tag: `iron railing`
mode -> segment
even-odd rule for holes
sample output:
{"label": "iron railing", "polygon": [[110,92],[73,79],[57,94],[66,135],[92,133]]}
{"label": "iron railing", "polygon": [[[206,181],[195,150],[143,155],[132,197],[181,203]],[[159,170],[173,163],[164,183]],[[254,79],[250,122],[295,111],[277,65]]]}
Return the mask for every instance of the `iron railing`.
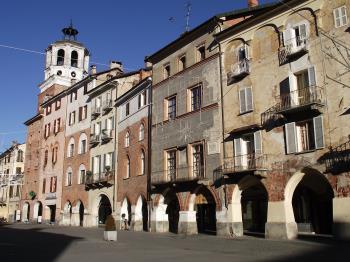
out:
{"label": "iron railing", "polygon": [[108,111],[112,109],[113,107],[113,103],[112,99],[107,99],[109,100],[104,101],[103,105],[103,109],[104,111]]}
{"label": "iron railing", "polygon": [[228,78],[232,80],[237,79],[235,78],[240,78],[249,74],[250,72],[250,61],[246,58],[231,66],[231,70],[228,74]]}
{"label": "iron railing", "polygon": [[350,137],[349,135],[349,140],[346,142],[335,147],[331,147],[327,156],[325,159],[325,163],[327,172],[341,173],[342,172],[349,172],[350,170]]}
{"label": "iron railing", "polygon": [[265,154],[259,154],[251,153],[253,154],[248,154],[236,156],[229,158],[224,159],[224,163],[222,167],[222,172],[225,174],[233,173],[237,173],[245,171],[256,171],[260,170],[261,171],[266,170],[268,169],[267,160],[267,155]]}
{"label": "iron railing", "polygon": [[308,87],[296,90],[286,94],[282,94],[277,97],[278,102],[275,108],[276,108],[277,112],[279,112],[308,105],[315,104],[323,104],[324,102],[324,92],[323,88],[316,86],[310,86]]}
{"label": "iron railing", "polygon": [[100,142],[101,138],[101,136],[99,135],[91,134],[90,144],[98,144]]}
{"label": "iron railing", "polygon": [[205,178],[205,170],[203,165],[198,165],[200,166],[191,166],[183,167],[172,169],[165,170],[152,172],[151,179],[151,183],[154,184],[164,184],[169,183],[184,182],[195,181],[200,180]]}
{"label": "iron railing", "polygon": [[98,107],[92,107],[91,114],[92,118],[94,119],[101,115],[102,109],[102,107],[100,106]]}
{"label": "iron railing", "polygon": [[103,131],[102,129],[101,140],[105,142],[110,140],[113,139],[114,135],[114,130],[112,129],[104,129]]}
{"label": "iron railing", "polygon": [[87,175],[86,177],[85,184],[92,184],[96,183],[109,182],[113,181],[114,177],[114,173],[112,169],[111,171],[105,172],[96,173],[91,175]]}
{"label": "iron railing", "polygon": [[308,39],[304,37],[299,37],[301,36],[294,38],[293,38],[288,41],[285,45],[279,48],[279,53],[278,51],[280,64],[284,64],[289,61],[289,60],[292,56],[300,53],[301,52],[307,52],[307,47]]}

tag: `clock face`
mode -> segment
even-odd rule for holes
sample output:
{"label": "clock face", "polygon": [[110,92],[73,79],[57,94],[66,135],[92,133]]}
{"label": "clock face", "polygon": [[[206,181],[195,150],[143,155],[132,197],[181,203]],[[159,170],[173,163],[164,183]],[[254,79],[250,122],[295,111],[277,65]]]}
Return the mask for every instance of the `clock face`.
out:
{"label": "clock face", "polygon": [[60,70],[58,70],[57,73],[58,76],[61,76],[62,75],[62,71]]}
{"label": "clock face", "polygon": [[73,72],[71,72],[71,76],[74,77],[76,76],[76,74],[73,70]]}

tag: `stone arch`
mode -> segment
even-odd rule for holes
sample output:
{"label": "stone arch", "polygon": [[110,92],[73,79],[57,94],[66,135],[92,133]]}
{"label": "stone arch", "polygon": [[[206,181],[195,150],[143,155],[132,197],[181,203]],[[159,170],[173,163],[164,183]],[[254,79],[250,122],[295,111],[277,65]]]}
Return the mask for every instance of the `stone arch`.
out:
{"label": "stone arch", "polygon": [[134,229],[136,231],[147,231],[148,229],[148,208],[146,198],[143,196],[145,195],[140,194],[137,199],[135,209]]}
{"label": "stone arch", "polygon": [[29,222],[30,218],[30,204],[29,202],[25,202],[22,208],[22,221],[25,222]]}
{"label": "stone arch", "polygon": [[309,37],[316,36],[318,36],[317,21],[317,17],[315,13],[312,9],[313,8],[304,7],[295,10],[291,13],[290,13],[288,17],[283,21],[284,29],[290,28],[291,25],[300,23],[304,21],[309,29]]}
{"label": "stone arch", "polygon": [[243,38],[235,38],[226,44],[224,52],[224,61],[223,59],[225,71],[229,72],[230,71],[232,70],[232,66],[236,64],[237,62],[237,55],[238,57],[237,49],[247,43]]}
{"label": "stone arch", "polygon": [[78,214],[78,223],[74,223],[80,226],[83,226],[84,224],[84,220],[85,208],[83,203],[80,199],[78,200],[77,200],[75,205],[74,208],[74,213]]}
{"label": "stone arch", "polygon": [[112,203],[110,200],[111,198],[107,193],[103,192],[101,192],[95,199],[92,206],[92,215],[94,215],[97,219],[97,224],[104,224],[105,221],[108,215],[112,214],[112,207],[111,203]]}
{"label": "stone arch", "polygon": [[130,226],[132,217],[131,207],[131,203],[128,197],[125,196],[122,203],[121,208],[120,214],[121,216],[121,221],[126,220],[128,224],[128,226]]}
{"label": "stone arch", "polygon": [[286,223],[297,223],[298,232],[311,232],[323,234],[332,234],[333,216],[333,206],[334,190],[325,176],[317,170],[310,168],[304,168],[304,169],[292,175],[286,185],[284,194],[285,198],[285,203]]}
{"label": "stone arch", "polygon": [[33,215],[33,219],[36,219],[38,223],[41,223],[42,219],[41,221],[43,214],[43,206],[41,202],[39,201],[37,201],[34,205]]}
{"label": "stone arch", "polygon": [[279,48],[281,45],[280,33],[278,28],[276,25],[272,24],[265,24],[254,31],[253,37],[251,43],[251,55],[254,59],[258,60],[265,57],[273,55],[273,56],[277,53]]}
{"label": "stone arch", "polygon": [[217,210],[220,211],[222,207],[222,204],[220,199],[215,190],[214,190],[210,187],[199,186],[192,192],[187,194],[187,195],[184,206],[184,210],[194,211],[194,208],[196,196],[204,187],[209,192],[215,203],[216,207]]}

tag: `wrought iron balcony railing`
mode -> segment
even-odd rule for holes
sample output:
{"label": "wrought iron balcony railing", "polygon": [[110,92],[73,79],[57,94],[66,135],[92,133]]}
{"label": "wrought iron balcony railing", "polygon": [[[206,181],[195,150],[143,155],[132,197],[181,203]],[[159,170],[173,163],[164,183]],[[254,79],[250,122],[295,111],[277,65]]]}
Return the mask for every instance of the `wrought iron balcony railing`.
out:
{"label": "wrought iron balcony railing", "polygon": [[100,116],[102,111],[102,107],[101,106],[99,107],[92,107],[91,113],[91,117],[94,119],[95,119],[99,116]]}
{"label": "wrought iron balcony railing", "polygon": [[224,163],[222,167],[222,172],[223,174],[238,173],[248,171],[263,171],[268,170],[267,159],[267,155],[265,154],[258,154],[252,153],[254,154],[248,154],[236,156],[229,158],[224,159]]}
{"label": "wrought iron balcony railing", "polygon": [[308,38],[299,36],[300,37],[293,38],[288,41],[285,45],[279,48],[279,53],[278,51],[280,64],[284,64],[288,62],[289,60],[295,56],[297,56],[305,53],[308,52],[307,45],[308,42]]}
{"label": "wrought iron balcony railing", "polygon": [[108,112],[111,110],[112,110],[113,106],[113,102],[112,99],[107,99],[109,100],[104,101],[103,106],[103,111],[107,113]]}
{"label": "wrought iron balcony railing", "polygon": [[86,176],[85,184],[88,185],[98,183],[109,183],[113,182],[114,178],[114,172],[115,171],[111,170],[110,171],[98,173],[93,174],[89,176]]}
{"label": "wrought iron balcony railing", "polygon": [[158,184],[176,183],[183,182],[195,181],[200,180],[205,178],[205,173],[203,164],[198,166],[192,166],[182,167],[178,168],[152,172],[151,179],[151,183],[155,185]]}
{"label": "wrought iron balcony railing", "polygon": [[286,94],[282,94],[277,97],[278,102],[275,108],[278,114],[289,110],[315,104],[322,105],[324,104],[324,92],[323,88],[315,86],[310,86],[308,87],[296,90]]}
{"label": "wrought iron balcony railing", "polygon": [[241,79],[242,78],[249,74],[250,74],[250,62],[247,58],[244,59],[233,65],[232,64],[231,70],[228,74],[227,76],[230,82]]}
{"label": "wrought iron balcony railing", "polygon": [[325,158],[325,163],[327,172],[337,173],[348,172],[350,171],[350,134],[349,136],[349,140],[346,142],[342,144],[335,147],[330,148],[329,152]]}
{"label": "wrought iron balcony railing", "polygon": [[91,134],[90,144],[92,145],[96,145],[96,144],[100,143],[101,139],[101,135],[99,135]]}
{"label": "wrought iron balcony railing", "polygon": [[114,134],[114,130],[112,129],[105,129],[103,130],[102,131],[101,138],[102,142],[107,142],[111,140],[112,138],[113,140]]}

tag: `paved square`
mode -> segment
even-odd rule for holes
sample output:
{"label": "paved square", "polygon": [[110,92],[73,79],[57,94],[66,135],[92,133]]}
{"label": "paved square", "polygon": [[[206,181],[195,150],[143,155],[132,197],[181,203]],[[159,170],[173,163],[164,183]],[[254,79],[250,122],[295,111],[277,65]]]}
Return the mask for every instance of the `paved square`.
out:
{"label": "paved square", "polygon": [[107,242],[102,240],[103,232],[102,228],[88,228],[64,227],[41,225],[20,225],[0,225],[0,261],[96,261],[100,262],[107,261],[177,261],[182,262],[189,261],[193,262],[198,261],[274,261],[345,261],[350,247],[350,242],[327,240],[309,241],[311,240],[282,241],[270,240],[247,237],[231,239],[205,235],[189,236],[140,232],[118,232],[118,242]]}

